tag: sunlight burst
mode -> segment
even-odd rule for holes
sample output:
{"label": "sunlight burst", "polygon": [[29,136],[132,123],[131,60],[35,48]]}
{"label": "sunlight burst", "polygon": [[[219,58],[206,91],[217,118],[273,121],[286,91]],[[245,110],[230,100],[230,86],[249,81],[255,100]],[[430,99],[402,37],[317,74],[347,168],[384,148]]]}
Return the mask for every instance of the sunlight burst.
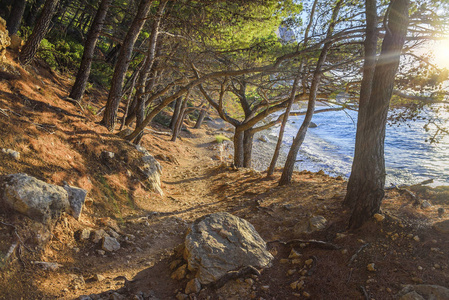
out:
{"label": "sunlight burst", "polygon": [[447,40],[443,40],[436,43],[433,50],[435,58],[434,59],[435,63],[439,66],[437,67],[445,68],[449,69],[449,39],[445,39]]}

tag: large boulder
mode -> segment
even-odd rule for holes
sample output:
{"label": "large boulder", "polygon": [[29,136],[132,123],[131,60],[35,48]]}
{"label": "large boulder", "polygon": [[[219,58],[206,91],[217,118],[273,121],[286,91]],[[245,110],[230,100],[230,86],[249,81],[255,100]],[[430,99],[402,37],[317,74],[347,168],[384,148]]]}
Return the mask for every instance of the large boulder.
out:
{"label": "large boulder", "polygon": [[136,149],[143,154],[139,168],[142,173],[147,181],[150,185],[150,188],[161,195],[164,195],[161,187],[161,183],[162,167],[156,159],[143,147],[139,145],[136,145]]}
{"label": "large boulder", "polygon": [[0,179],[0,195],[1,193],[0,203],[33,219],[42,223],[47,224],[59,218],[62,212],[69,210],[70,206],[67,191],[63,188],[55,185],[49,184],[23,173],[8,175]]}
{"label": "large boulder", "polygon": [[419,300],[423,299],[430,300],[442,300],[449,299],[449,289],[445,287],[436,285],[429,285],[423,284],[421,285],[408,285],[403,288],[398,294],[396,298],[400,300]]}
{"label": "large boulder", "polygon": [[75,187],[70,186],[66,183],[63,187],[66,191],[68,195],[68,199],[70,204],[70,212],[71,214],[75,219],[79,220],[85,201],[87,195],[87,191],[83,189]]}
{"label": "large boulder", "polygon": [[449,232],[449,220],[445,220],[443,221],[434,223],[433,226],[434,229],[439,232],[442,233],[448,234]]}
{"label": "large boulder", "polygon": [[225,212],[220,212],[207,215],[196,220],[190,228],[186,237],[184,254],[185,258],[188,262],[188,269],[193,272],[201,284],[208,284],[218,280],[230,271],[240,269],[247,266],[262,268],[270,266],[273,256],[266,250],[266,243],[260,236],[251,224],[245,220]]}

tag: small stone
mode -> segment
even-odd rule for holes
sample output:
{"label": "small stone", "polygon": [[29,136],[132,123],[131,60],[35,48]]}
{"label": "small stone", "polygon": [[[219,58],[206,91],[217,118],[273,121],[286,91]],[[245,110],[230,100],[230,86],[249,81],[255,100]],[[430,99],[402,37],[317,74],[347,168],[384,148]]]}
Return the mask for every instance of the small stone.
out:
{"label": "small stone", "polygon": [[365,244],[366,242],[362,239],[359,239],[356,241],[362,244]]}
{"label": "small stone", "polygon": [[428,208],[432,206],[429,201],[425,200],[421,203],[421,208],[424,209]]}
{"label": "small stone", "polygon": [[348,252],[348,250],[346,249],[342,249],[341,252],[342,254],[346,255]]}
{"label": "small stone", "polygon": [[98,229],[100,230],[95,230],[93,234],[92,240],[94,243],[98,243],[99,242],[105,237],[109,237],[109,235],[102,229]]}
{"label": "small stone", "polygon": [[298,290],[302,289],[305,283],[302,279],[301,281],[298,282],[296,287]]}
{"label": "small stone", "polygon": [[385,216],[381,214],[377,213],[375,214],[373,215],[375,216],[373,216],[377,222],[382,222],[385,218]]}
{"label": "small stone", "polygon": [[254,280],[250,278],[246,278],[248,279],[245,279],[245,281],[248,285],[252,286],[254,284]]}
{"label": "small stone", "polygon": [[436,269],[440,269],[442,267],[438,264],[434,264],[434,266]]}
{"label": "small stone", "polygon": [[289,256],[290,259],[300,258],[303,255],[301,254],[295,250],[293,249],[292,249]]}
{"label": "small stone", "polygon": [[375,264],[373,263],[371,263],[367,265],[367,270],[373,272],[375,271]]}
{"label": "small stone", "polygon": [[283,264],[289,263],[289,260],[287,259],[280,259],[280,263]]}
{"label": "small stone", "polygon": [[336,239],[341,239],[346,237],[347,235],[343,233],[337,233],[336,235]]}
{"label": "small stone", "polygon": [[302,294],[304,297],[309,298],[312,296],[307,292],[305,290]]}
{"label": "small stone", "polygon": [[201,290],[201,285],[197,278],[194,278],[188,282],[186,286],[185,291],[186,294],[197,293]]}
{"label": "small stone", "polygon": [[299,273],[303,276],[306,275],[308,271],[307,270],[303,270]]}
{"label": "small stone", "polygon": [[91,231],[88,229],[83,229],[80,231],[79,238],[81,240],[88,240],[90,237]]}
{"label": "small stone", "polygon": [[367,284],[374,283],[377,281],[375,279],[371,278],[367,280],[366,283]]}
{"label": "small stone", "polygon": [[305,261],[305,265],[309,266],[310,265],[313,263],[313,259],[309,259]]}
{"label": "small stone", "polygon": [[99,282],[103,281],[105,278],[103,275],[99,274],[95,274],[94,276],[94,280],[95,280]]}
{"label": "small stone", "polygon": [[301,259],[293,259],[292,262],[292,264],[301,264]]}
{"label": "small stone", "polygon": [[303,248],[304,248],[308,245],[305,243],[300,243],[300,247]]}
{"label": "small stone", "polygon": [[389,288],[386,288],[386,290],[389,294],[390,293],[393,291]]}
{"label": "small stone", "polygon": [[120,244],[115,238],[107,236],[103,238],[102,249],[106,251],[111,252],[116,251],[120,249]]}
{"label": "small stone", "polygon": [[297,287],[298,283],[298,282],[299,281],[295,281],[291,283],[290,286],[294,291]]}
{"label": "small stone", "polygon": [[176,280],[180,280],[186,277],[187,269],[187,264],[180,266],[171,276],[172,279]]}
{"label": "small stone", "polygon": [[413,239],[417,242],[421,241],[420,240],[419,236],[414,236]]}
{"label": "small stone", "polygon": [[72,249],[75,253],[79,253],[80,251],[80,249],[76,247],[72,248]]}
{"label": "small stone", "polygon": [[398,233],[396,233],[392,235],[391,236],[390,238],[392,238],[390,239],[394,241],[395,240],[399,237]]}
{"label": "small stone", "polygon": [[421,271],[422,269],[423,271],[423,267],[419,266],[416,268]]}
{"label": "small stone", "polygon": [[287,271],[287,275],[290,276],[294,274],[294,272],[295,274],[297,270],[295,269],[291,269]]}
{"label": "small stone", "polygon": [[103,256],[104,254],[105,256],[105,251],[103,250],[97,250],[97,252],[98,254]]}
{"label": "small stone", "polygon": [[419,284],[423,283],[423,280],[421,278],[417,277],[412,277],[411,279],[414,283],[418,283]]}
{"label": "small stone", "polygon": [[445,209],[441,207],[439,208],[438,209],[438,215],[440,218],[444,215],[445,211]]}
{"label": "small stone", "polygon": [[10,156],[16,160],[20,160],[20,153],[11,149],[2,149],[2,152],[9,155]]}
{"label": "small stone", "polygon": [[407,238],[413,238],[414,235],[410,233],[411,234],[407,234]]}
{"label": "small stone", "polygon": [[270,287],[268,286],[270,285],[263,285],[265,286],[261,286],[260,289],[263,291],[268,291]]}
{"label": "small stone", "polygon": [[188,295],[184,294],[180,292],[176,295],[176,299],[179,300],[183,300],[188,299]]}

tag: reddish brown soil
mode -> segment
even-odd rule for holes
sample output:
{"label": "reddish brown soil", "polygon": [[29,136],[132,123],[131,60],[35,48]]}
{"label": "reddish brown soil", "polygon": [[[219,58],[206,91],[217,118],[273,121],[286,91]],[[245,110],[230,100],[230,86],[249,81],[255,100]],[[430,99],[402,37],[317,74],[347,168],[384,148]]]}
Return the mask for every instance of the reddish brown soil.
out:
{"label": "reddish brown soil", "polygon": [[[434,205],[426,209],[415,206],[407,194],[392,190],[388,191],[382,207],[385,220],[381,222],[370,221],[362,229],[352,232],[345,231],[350,212],[341,207],[346,183],[342,180],[308,172],[295,173],[292,186],[278,187],[279,173],[268,179],[261,173],[248,169],[233,169],[228,162],[212,159],[218,154],[214,134],[228,134],[211,120],[200,129],[194,129],[188,124],[189,132],[182,132],[181,139],[174,143],[169,136],[151,133],[144,136],[143,145],[154,155],[172,155],[179,163],[160,160],[163,170],[163,197],[149,190],[127,163],[108,167],[99,160],[100,151],[107,150],[126,157],[133,147],[96,123],[102,118],[91,113],[103,107],[106,91],[94,91],[86,95],[81,108],[63,100],[72,82],[70,78],[49,71],[42,63],[25,70],[11,62],[9,67],[21,74],[0,81],[0,148],[14,149],[22,153],[19,162],[0,151],[0,175],[24,172],[50,183],[61,184],[65,181],[89,191],[89,200],[79,222],[65,214],[56,225],[49,244],[43,249],[34,248],[33,231],[38,229],[25,217],[0,211],[0,252],[3,256],[18,238],[10,224],[15,226],[22,243],[10,260],[0,267],[0,299],[74,299],[82,295],[99,294],[114,290],[131,299],[140,291],[146,298],[171,299],[184,290],[189,277],[180,281],[171,279],[170,264],[177,259],[175,249],[182,241],[188,225],[197,218],[207,213],[226,211],[250,221],[266,241],[275,259],[272,267],[263,271],[260,277],[247,276],[232,282],[219,289],[208,286],[195,296],[200,299],[302,299],[365,299],[364,290],[369,299],[391,299],[405,284],[424,283],[449,286],[449,238],[430,228],[433,223],[447,218],[438,216],[437,209],[442,207],[448,210],[447,192],[415,186],[419,200],[429,200]],[[107,227],[108,222],[116,223],[122,235],[134,235],[114,254],[98,255],[99,244],[77,241],[75,232],[84,228],[96,229]],[[328,221],[327,229],[311,234],[294,235],[294,224],[313,215],[323,215]],[[323,249],[314,244],[296,243],[285,245],[280,242],[295,239],[324,241],[338,246],[338,250]],[[45,270],[32,261],[58,262],[62,267],[54,271]],[[303,256],[297,261],[287,259],[293,247]],[[301,280],[305,282],[301,290],[292,290],[291,283]],[[168,131],[160,125],[153,125],[155,131]],[[314,259],[313,267],[305,266],[305,260]],[[375,271],[366,270],[369,263],[375,263]],[[96,280],[97,275],[103,276],[105,280]],[[82,275],[84,283],[76,283]],[[355,260],[348,263],[356,252]]]}

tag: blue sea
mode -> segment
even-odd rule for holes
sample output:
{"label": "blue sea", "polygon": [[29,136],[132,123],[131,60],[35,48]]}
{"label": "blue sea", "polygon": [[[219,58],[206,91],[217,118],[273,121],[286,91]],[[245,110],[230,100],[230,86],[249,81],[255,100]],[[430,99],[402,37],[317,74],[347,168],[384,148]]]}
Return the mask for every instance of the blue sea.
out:
{"label": "blue sea", "polygon": [[[449,136],[442,136],[438,143],[432,143],[428,141],[434,134],[434,130],[425,131],[426,120],[416,120],[406,124],[387,126],[385,145],[385,156],[387,176],[386,185],[416,184],[429,179],[435,180],[432,186],[449,185]],[[348,178],[350,174],[354,149],[357,118],[357,111],[332,111],[313,115],[312,121],[319,126],[315,128],[309,128],[304,142],[300,149],[297,159],[297,170],[317,171],[322,170],[328,174],[334,176],[340,175]],[[284,146],[289,146],[303,120],[303,116],[290,118],[284,136]],[[266,133],[272,139],[276,138],[279,131],[279,126]],[[449,115],[440,116],[444,122],[449,120]],[[427,112],[431,115],[435,113]]]}

